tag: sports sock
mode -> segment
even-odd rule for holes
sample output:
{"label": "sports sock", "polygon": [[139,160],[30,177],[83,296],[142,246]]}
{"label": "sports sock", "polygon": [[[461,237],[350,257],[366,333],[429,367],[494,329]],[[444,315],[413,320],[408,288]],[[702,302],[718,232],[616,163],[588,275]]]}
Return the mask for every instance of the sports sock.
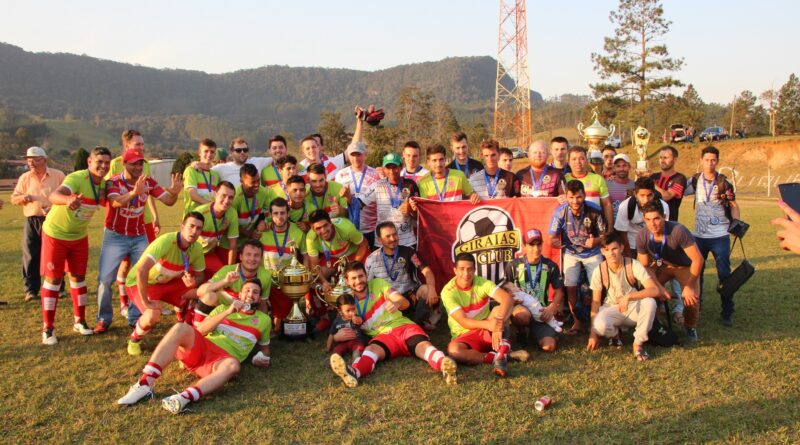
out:
{"label": "sports sock", "polygon": [[496,356],[497,354],[497,358],[505,357],[509,352],[510,350],[510,344],[507,339],[503,338],[501,342],[501,345],[497,351]]}
{"label": "sports sock", "polygon": [[433,346],[428,346],[424,352],[423,356],[430,366],[436,371],[440,371],[442,362],[445,356],[444,353]]}
{"label": "sports sock", "polygon": [[53,329],[55,320],[55,314],[59,293],[60,286],[43,281],[41,292],[42,311],[44,330]]}
{"label": "sports sock", "polygon": [[85,321],[85,317],[87,297],[86,281],[78,282],[70,281],[70,294],[72,299],[74,318],[76,323]]}
{"label": "sports sock", "polygon": [[125,278],[117,276],[117,283],[119,295],[120,304],[123,306],[129,306],[129,300],[126,289],[125,284]]}
{"label": "sports sock", "polygon": [[355,370],[357,378],[365,377],[371,373],[374,369],[378,358],[375,354],[370,351],[365,351],[360,357],[353,362],[352,367]]}
{"label": "sports sock", "polygon": [[136,323],[133,331],[130,336],[130,339],[136,342],[140,341],[142,337],[150,331],[151,327],[146,327],[142,326],[141,318]]}
{"label": "sports sock", "polygon": [[496,353],[494,352],[489,352],[484,356],[483,363],[488,364],[494,363],[493,362],[496,356]]}
{"label": "sports sock", "polygon": [[202,396],[202,391],[196,386],[190,386],[180,393],[180,396],[192,402],[199,400]]}
{"label": "sports sock", "polygon": [[152,388],[154,380],[161,376],[162,372],[161,366],[156,363],[152,362],[148,362],[143,369],[141,378],[139,380],[139,384],[148,386]]}

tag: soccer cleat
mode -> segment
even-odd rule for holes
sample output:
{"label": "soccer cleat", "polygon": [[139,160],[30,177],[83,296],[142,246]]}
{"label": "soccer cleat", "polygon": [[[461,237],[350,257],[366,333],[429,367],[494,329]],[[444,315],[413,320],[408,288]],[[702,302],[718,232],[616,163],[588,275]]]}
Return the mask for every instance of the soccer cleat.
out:
{"label": "soccer cleat", "polygon": [[619,349],[623,347],[623,343],[621,339],[619,338],[609,338],[609,347],[614,347],[618,349]]}
{"label": "soccer cleat", "polygon": [[509,355],[508,355],[510,359],[519,362],[527,362],[530,358],[530,353],[527,351],[523,349],[518,349],[520,350],[515,350],[509,353]]}
{"label": "soccer cleat", "polygon": [[179,414],[184,411],[186,406],[190,401],[179,394],[174,394],[174,395],[164,398],[161,403],[163,409],[168,411],[173,414]]}
{"label": "soccer cleat", "polygon": [[128,342],[127,347],[127,351],[129,355],[136,356],[141,355],[142,352],[140,342],[137,342],[129,339]]}
{"label": "soccer cleat", "polygon": [[85,336],[92,335],[94,334],[94,331],[90,328],[88,326],[85,321],[79,321],[81,322],[74,323],[73,326],[73,331]]}
{"label": "soccer cleat", "polygon": [[94,334],[103,334],[107,332],[109,328],[108,324],[103,321],[98,321],[95,326],[93,330]]}
{"label": "soccer cleat", "polygon": [[441,370],[444,377],[447,385],[457,385],[457,364],[452,358],[445,356],[442,360],[441,366]]}
{"label": "soccer cleat", "polygon": [[152,388],[147,385],[142,385],[138,382],[131,386],[125,396],[124,396],[117,401],[117,404],[122,405],[132,405],[138,402],[144,398],[148,397],[152,399],[153,395]]}
{"label": "soccer cleat", "polygon": [[506,377],[508,372],[507,358],[504,353],[503,355],[498,355],[495,359],[493,365],[493,370],[495,374],[501,377]]}
{"label": "soccer cleat", "polygon": [[42,343],[46,345],[51,346],[55,345],[58,342],[56,337],[53,332],[53,329],[49,329],[47,330],[42,332]]}
{"label": "soccer cleat", "polygon": [[331,355],[330,362],[331,369],[336,375],[340,377],[345,385],[350,388],[355,388],[358,384],[358,380],[352,368],[346,364],[345,360],[338,354],[335,353]]}
{"label": "soccer cleat", "polygon": [[40,299],[39,295],[36,294],[32,292],[26,292],[24,299],[25,302],[27,302]]}
{"label": "soccer cleat", "polygon": [[120,305],[120,314],[123,318],[127,318],[128,314],[128,305]]}
{"label": "soccer cleat", "polygon": [[699,341],[699,337],[696,328],[686,328],[686,334],[687,340],[691,342],[695,342]]}

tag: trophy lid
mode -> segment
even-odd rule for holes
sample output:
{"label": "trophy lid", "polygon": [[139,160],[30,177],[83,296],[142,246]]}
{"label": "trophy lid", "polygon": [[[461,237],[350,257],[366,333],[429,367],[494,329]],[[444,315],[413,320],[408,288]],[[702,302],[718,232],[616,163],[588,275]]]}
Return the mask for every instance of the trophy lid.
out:
{"label": "trophy lid", "polygon": [[592,114],[594,120],[592,124],[587,127],[582,127],[581,135],[586,139],[594,138],[599,137],[608,137],[610,133],[609,129],[604,126],[599,122],[598,115],[599,114],[597,108],[594,108]]}

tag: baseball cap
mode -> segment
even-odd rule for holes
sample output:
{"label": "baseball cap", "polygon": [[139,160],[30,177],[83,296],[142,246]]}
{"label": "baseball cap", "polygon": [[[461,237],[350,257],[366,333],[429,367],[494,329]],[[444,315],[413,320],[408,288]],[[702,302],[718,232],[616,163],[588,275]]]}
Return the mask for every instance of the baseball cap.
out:
{"label": "baseball cap", "polygon": [[37,146],[33,146],[29,148],[28,147],[26,154],[26,158],[29,157],[47,157],[45,150],[42,148]]}
{"label": "baseball cap", "polygon": [[137,148],[133,149],[129,149],[124,152],[122,158],[124,163],[134,163],[145,158],[144,157],[142,150]]}
{"label": "baseball cap", "polygon": [[396,153],[392,152],[385,155],[382,160],[382,166],[386,167],[387,165],[392,164],[396,165],[397,166],[401,166],[402,162],[400,156]]}
{"label": "baseball cap", "polygon": [[616,155],[615,155],[613,159],[613,163],[616,163],[617,160],[624,160],[626,163],[631,164],[631,163],[630,159],[628,155],[623,153],[621,153]]}
{"label": "baseball cap", "polygon": [[543,241],[542,234],[540,230],[533,228],[526,231],[523,238],[525,244],[541,244]]}
{"label": "baseball cap", "polygon": [[366,148],[364,143],[359,141],[351,142],[344,153],[348,156],[355,153],[366,154]]}
{"label": "baseball cap", "polygon": [[602,153],[598,151],[590,151],[589,154],[589,162],[592,163],[603,163]]}

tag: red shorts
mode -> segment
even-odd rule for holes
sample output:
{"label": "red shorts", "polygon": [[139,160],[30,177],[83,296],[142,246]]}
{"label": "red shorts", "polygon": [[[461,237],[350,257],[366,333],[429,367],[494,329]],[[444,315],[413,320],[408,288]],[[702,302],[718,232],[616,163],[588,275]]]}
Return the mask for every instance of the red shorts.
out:
{"label": "red shorts", "polygon": [[292,300],[287,297],[281,290],[273,286],[270,291],[269,301],[271,308],[272,316],[282,320],[288,316],[292,308],[293,304]]}
{"label": "red shorts", "polygon": [[156,238],[155,229],[155,227],[153,223],[146,223],[144,226],[145,230],[146,238],[147,236],[148,243],[152,243]]}
{"label": "red shorts", "polygon": [[[181,278],[176,278],[164,284],[149,284],[147,287],[147,295],[149,300],[154,301],[160,301],[168,303],[176,307],[181,305],[184,301],[181,297],[187,292],[194,289],[186,286]],[[138,290],[138,286],[135,285],[130,287],[126,286],[127,294],[131,300],[140,311],[146,310]]]}
{"label": "red shorts", "polygon": [[48,278],[62,279],[66,271],[74,276],[86,276],[89,253],[89,247],[88,236],[78,240],[70,241],[62,240],[51,237],[42,231],[40,270],[42,275]]}
{"label": "red shorts", "polygon": [[202,378],[212,373],[214,365],[219,361],[224,359],[233,357],[223,349],[207,339],[198,331],[194,329],[195,338],[192,348],[187,351],[181,348],[176,351],[176,358],[182,362],[186,370],[194,373]]}
{"label": "red shorts", "polygon": [[205,275],[207,279],[213,277],[213,275],[223,267],[228,264],[228,254],[229,250],[217,246],[205,255]]}
{"label": "red shorts", "polygon": [[408,347],[407,341],[416,336],[424,336],[426,341],[430,339],[423,329],[414,323],[410,323],[393,329],[389,333],[380,334],[370,340],[369,344],[378,343],[384,346],[384,349],[387,353],[387,358],[392,358],[396,357],[409,356],[413,355],[414,351],[410,351]]}
{"label": "red shorts", "polygon": [[457,337],[450,342],[453,343],[461,343],[466,345],[471,349],[483,353],[493,351],[492,339],[492,335],[491,331],[483,329],[473,329]]}
{"label": "red shorts", "polygon": [[332,352],[343,356],[351,353],[355,351],[364,351],[366,346],[365,344],[355,339],[347,341],[338,343],[333,347]]}

